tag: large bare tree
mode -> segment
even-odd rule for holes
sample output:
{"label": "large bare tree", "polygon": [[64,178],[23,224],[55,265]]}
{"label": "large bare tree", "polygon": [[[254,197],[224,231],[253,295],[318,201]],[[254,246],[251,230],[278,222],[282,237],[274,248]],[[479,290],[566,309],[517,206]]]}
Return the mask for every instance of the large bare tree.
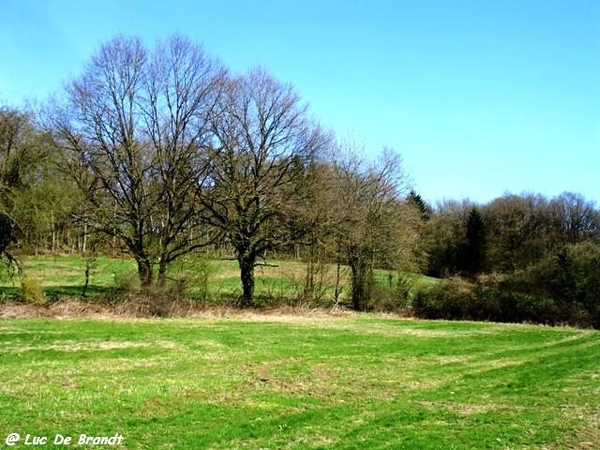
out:
{"label": "large bare tree", "polygon": [[59,144],[67,150],[66,171],[75,181],[85,197],[86,204],[81,216],[96,230],[119,237],[136,260],[141,284],[146,287],[153,282],[153,266],[159,264],[159,280],[164,278],[168,264],[180,256],[206,243],[206,233],[199,232],[197,197],[206,175],[207,162],[205,152],[210,141],[209,118],[218,102],[224,74],[220,65],[206,55],[200,46],[177,36],[159,44],[150,54],[138,39],[120,36],[104,44],[91,60],[83,74],[68,84],[66,104],[54,114],[52,126]]}
{"label": "large bare tree", "polygon": [[206,56],[201,47],[179,36],[174,36],[168,41],[159,45],[153,56],[147,75],[147,97],[144,103],[144,118],[155,158],[158,202],[159,213],[155,225],[159,240],[159,279],[163,278],[169,264],[179,257],[199,247],[212,242],[212,232],[198,218],[199,195],[208,175],[208,150],[212,141],[212,117],[218,115],[226,79],[226,71],[218,62]]}
{"label": "large bare tree", "polygon": [[338,263],[348,264],[351,272],[352,304],[354,310],[363,310],[368,307],[374,282],[374,269],[383,268],[411,271],[415,269],[418,237],[417,225],[418,213],[403,200],[409,183],[399,155],[389,150],[384,151],[376,162],[368,162],[359,155],[356,144],[351,144],[348,148],[340,150],[333,163],[332,180],[328,182],[330,194],[330,211],[333,216],[330,220],[332,237],[335,242]]}
{"label": "large bare tree", "polygon": [[206,217],[211,225],[223,231],[235,251],[239,265],[243,287],[242,306],[254,305],[254,269],[258,259],[267,251],[291,242],[302,234],[303,230],[299,225],[300,205],[306,195],[305,186],[308,166],[323,146],[327,144],[328,138],[306,118],[306,109],[291,87],[275,80],[264,70],[257,69],[230,81],[221,112],[213,121],[214,148],[210,156],[210,189],[206,189],[202,203],[209,213]]}

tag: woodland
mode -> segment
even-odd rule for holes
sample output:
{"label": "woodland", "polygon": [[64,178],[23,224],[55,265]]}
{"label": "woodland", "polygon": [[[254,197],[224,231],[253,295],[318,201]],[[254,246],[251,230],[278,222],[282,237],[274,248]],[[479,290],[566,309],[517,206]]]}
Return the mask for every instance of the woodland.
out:
{"label": "woodland", "polygon": [[[131,258],[136,262],[138,295],[166,292],[163,287],[172,282],[171,265],[191,255],[237,261],[242,289],[234,304],[242,308],[255,307],[255,268],[277,259],[303,262],[307,270],[301,301],[317,305],[319,272],[324,266],[348,270],[351,288],[343,294],[349,308],[359,311],[384,310],[427,318],[527,322],[600,328],[600,212],[594,202],[572,191],[551,198],[535,193],[507,193],[482,205],[462,198],[429,205],[412,187],[399,153],[387,148],[375,155],[354,140],[341,140],[314,120],[308,108],[292,86],[279,81],[263,67],[236,75],[198,44],[177,34],[151,48],[135,37],[118,36],[103,44],[76,78],[71,79],[60,92],[37,108],[0,105],[0,251],[8,269],[23,283],[27,278],[18,261],[25,255],[99,255]],[[425,285],[414,282],[421,275],[436,279]],[[382,274],[389,274],[385,290],[381,284]]]}

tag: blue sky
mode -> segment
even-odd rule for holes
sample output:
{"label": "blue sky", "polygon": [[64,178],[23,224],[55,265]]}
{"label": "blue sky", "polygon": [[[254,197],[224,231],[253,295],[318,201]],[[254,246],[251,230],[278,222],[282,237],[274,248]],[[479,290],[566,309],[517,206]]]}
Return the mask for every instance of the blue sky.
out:
{"label": "blue sky", "polygon": [[600,203],[600,1],[594,0],[470,0],[361,0],[243,1],[59,0],[2,0],[0,23],[0,102],[18,106],[28,98],[43,99],[79,73],[100,43],[119,33],[141,36],[150,47],[156,40],[177,32],[204,43],[206,49],[237,73],[261,64],[280,79],[292,84],[309,105],[314,116],[341,137],[353,136],[364,143],[369,152],[376,153],[386,146],[399,152],[418,192],[428,201],[468,198],[483,203],[506,192],[538,192],[551,197],[567,190],[581,193],[587,198]]}

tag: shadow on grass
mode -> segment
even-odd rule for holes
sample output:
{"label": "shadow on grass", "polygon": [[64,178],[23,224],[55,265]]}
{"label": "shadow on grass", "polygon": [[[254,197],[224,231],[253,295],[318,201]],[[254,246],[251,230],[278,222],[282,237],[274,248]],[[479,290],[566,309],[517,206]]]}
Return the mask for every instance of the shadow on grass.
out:
{"label": "shadow on grass", "polygon": [[[99,286],[91,285],[87,287],[84,297],[83,294],[83,287],[78,285],[63,285],[48,287],[43,289],[44,295],[50,300],[63,297],[82,298],[96,299],[105,298],[115,292],[115,287]],[[0,299],[9,300],[11,301],[20,300],[22,296],[22,289],[19,287],[13,286],[15,287],[0,287]]]}

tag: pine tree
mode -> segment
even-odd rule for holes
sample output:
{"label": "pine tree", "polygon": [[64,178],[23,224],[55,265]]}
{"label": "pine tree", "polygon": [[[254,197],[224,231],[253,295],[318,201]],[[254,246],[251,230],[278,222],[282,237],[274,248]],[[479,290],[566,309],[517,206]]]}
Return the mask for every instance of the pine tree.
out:
{"label": "pine tree", "polygon": [[486,234],[484,221],[479,211],[474,207],[470,212],[466,224],[466,241],[462,253],[460,264],[464,272],[470,276],[474,276],[480,273],[484,270],[486,254]]}
{"label": "pine tree", "polygon": [[411,190],[407,197],[407,202],[415,207],[419,210],[421,214],[421,218],[426,221],[430,218],[431,210],[430,208],[422,198],[415,190]]}

